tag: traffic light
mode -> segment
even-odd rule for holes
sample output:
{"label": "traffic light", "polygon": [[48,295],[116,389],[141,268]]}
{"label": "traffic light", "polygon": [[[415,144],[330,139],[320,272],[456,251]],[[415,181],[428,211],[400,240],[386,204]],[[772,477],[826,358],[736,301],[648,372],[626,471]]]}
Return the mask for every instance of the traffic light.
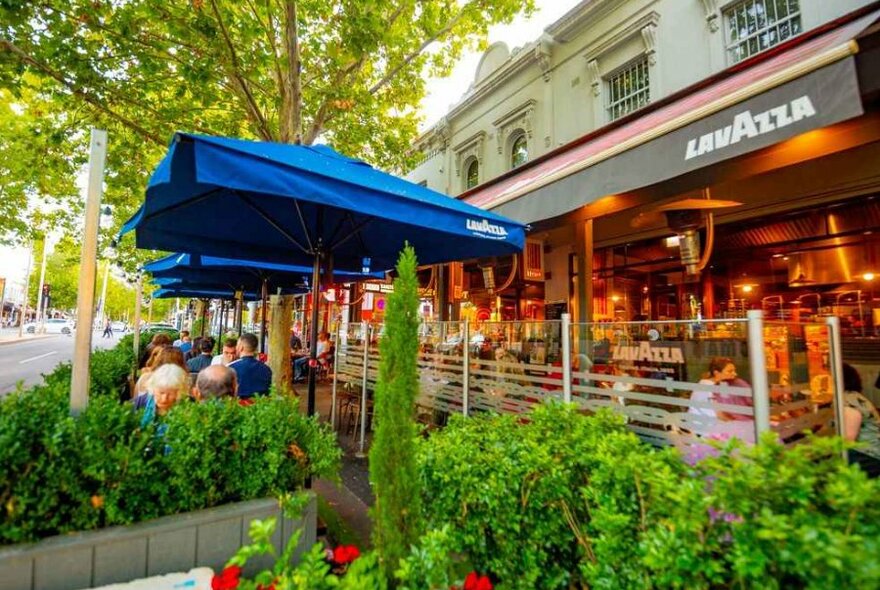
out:
{"label": "traffic light", "polygon": [[49,283],[44,283],[42,290],[42,295],[40,304],[42,308],[47,309],[50,307],[51,295],[51,287]]}

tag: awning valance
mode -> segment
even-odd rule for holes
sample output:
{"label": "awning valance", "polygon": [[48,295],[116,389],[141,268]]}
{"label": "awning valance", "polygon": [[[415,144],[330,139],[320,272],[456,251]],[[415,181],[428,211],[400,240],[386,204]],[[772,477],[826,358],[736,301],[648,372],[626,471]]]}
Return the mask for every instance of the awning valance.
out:
{"label": "awning valance", "polygon": [[854,38],[880,17],[880,11],[873,12],[705,87],[693,93],[562,152],[502,180],[480,188],[463,198],[466,202],[527,224],[568,213],[605,196],[631,191],[778,143],[804,133],[864,114],[853,55],[859,50]]}

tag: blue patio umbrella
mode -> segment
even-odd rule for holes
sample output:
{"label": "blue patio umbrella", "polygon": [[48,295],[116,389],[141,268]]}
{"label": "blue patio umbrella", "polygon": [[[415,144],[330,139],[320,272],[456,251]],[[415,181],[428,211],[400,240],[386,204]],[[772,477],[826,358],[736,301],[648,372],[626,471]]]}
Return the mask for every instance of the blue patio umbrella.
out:
{"label": "blue patio umbrella", "polygon": [[[189,296],[197,298],[217,299],[221,300],[220,314],[225,308],[225,300],[237,299],[238,293],[242,294],[242,301],[266,300],[266,282],[260,282],[253,276],[250,283],[245,284],[228,282],[223,278],[217,277],[213,280],[206,276],[201,280],[189,280],[172,277],[154,277],[152,283],[164,290],[177,293],[205,293],[201,297]],[[276,287],[279,294],[289,295],[303,294],[309,291],[306,285],[284,287]],[[261,344],[265,344],[265,336],[266,324],[264,315],[261,329],[262,333]],[[264,345],[260,352],[265,352]]]}
{"label": "blue patio umbrella", "polygon": [[[283,293],[304,293],[313,270],[311,266],[301,266],[255,261],[224,258],[197,254],[179,253],[169,255],[144,265],[144,269],[152,274],[154,278],[171,279],[202,284],[214,284],[240,291],[248,290],[260,292],[265,303],[268,293],[281,289]],[[362,280],[385,278],[383,272],[348,272],[336,270],[333,274],[333,281],[339,283],[356,282]],[[265,319],[262,328],[261,345],[265,353]]]}
{"label": "blue patio umbrella", "polygon": [[[204,299],[212,299],[217,298],[224,299],[232,299],[235,295],[234,290],[222,289],[204,289],[194,288],[188,289],[178,285],[174,286],[163,287],[153,292],[152,297],[157,298],[181,298]],[[260,299],[260,294],[253,292],[244,292],[242,298],[246,301],[255,301]]]}
{"label": "blue patio umbrella", "polygon": [[422,265],[522,252],[526,226],[372,168],[363,162],[342,155],[325,146],[300,146],[176,133],[167,154],[150,179],[144,204],[122,228],[122,233],[135,230],[137,247],[313,266],[313,294],[308,412],[314,414],[315,360],[317,350],[318,286],[321,268],[353,271],[392,268],[405,242],[412,244]]}
{"label": "blue patio umbrella", "polygon": [[[155,277],[168,277],[194,281],[222,282],[229,285],[246,288],[254,284],[254,290],[260,290],[264,281],[271,287],[297,287],[307,283],[313,271],[312,266],[280,264],[260,261],[232,259],[196,254],[178,253],[169,255],[144,265],[144,270],[149,272]],[[367,279],[384,279],[384,272],[347,272],[338,270],[333,273],[333,281],[339,283],[354,282]]]}

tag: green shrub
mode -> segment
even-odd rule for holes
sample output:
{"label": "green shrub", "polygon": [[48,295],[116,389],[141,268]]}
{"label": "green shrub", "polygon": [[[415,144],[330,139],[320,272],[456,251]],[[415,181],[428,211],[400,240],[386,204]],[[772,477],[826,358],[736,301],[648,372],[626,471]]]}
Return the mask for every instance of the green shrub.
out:
{"label": "green shrub", "polygon": [[295,401],[283,398],[262,398],[247,408],[232,402],[178,404],[166,417],[167,433],[158,445],[153,428],[139,429],[139,415],[109,396],[96,396],[77,420],[68,416],[69,378],[53,373],[44,386],[11,394],[0,403],[0,502],[5,515],[0,526],[0,544],[32,541],[49,535],[140,521],[146,519],[225,503],[277,495],[301,487],[304,478],[334,475],[341,455],[332,433],[314,419],[302,417]]}
{"label": "green shrub", "polygon": [[417,358],[419,342],[419,304],[416,255],[413,248],[407,245],[401,253],[397,265],[398,276],[394,281],[394,291],[388,297],[388,306],[385,322],[385,333],[380,342],[381,358],[375,396],[375,436],[369,453],[370,477],[376,499],[372,512],[373,522],[372,539],[380,558],[380,564],[387,579],[391,580],[398,563],[409,552],[409,547],[417,541],[422,529],[420,494],[415,452],[417,432],[415,421],[415,402],[419,389]]}
{"label": "green shrub", "polygon": [[739,449],[733,443],[691,468],[672,449],[658,450],[643,443],[616,418],[606,412],[587,418],[564,406],[539,407],[526,422],[513,416],[457,418],[420,446],[420,468],[430,529],[445,531],[447,545],[466,555],[477,571],[490,572],[499,589],[588,587],[593,588],[880,588],[880,562],[875,558],[880,544],[880,485],[841,460],[841,441],[816,439],[789,450],[770,439],[751,449]]}
{"label": "green shrub", "polygon": [[846,465],[841,456],[843,445],[839,439],[813,438],[806,443],[787,449],[770,435],[758,446],[740,449],[731,446],[697,464],[688,477],[669,490],[668,518],[649,529],[643,537],[644,561],[657,588],[806,588],[815,590],[833,588],[880,588],[880,504],[880,485],[855,467]]}

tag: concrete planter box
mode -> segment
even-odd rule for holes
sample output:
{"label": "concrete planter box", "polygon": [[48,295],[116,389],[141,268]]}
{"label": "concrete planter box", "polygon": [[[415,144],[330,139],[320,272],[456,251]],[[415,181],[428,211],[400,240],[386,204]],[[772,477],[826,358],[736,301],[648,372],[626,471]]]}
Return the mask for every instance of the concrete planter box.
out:
{"label": "concrete planter box", "polygon": [[[238,548],[250,541],[248,530],[251,521],[275,516],[279,522],[273,540],[278,552],[294,531],[303,526],[303,531],[294,560],[316,542],[317,503],[313,495],[300,521],[283,518],[276,499],[264,499],[231,504],[195,512],[179,514],[137,524],[53,537],[31,544],[14,545],[0,550],[0,590],[75,590],[134,580],[139,578],[189,570],[195,567],[210,567],[218,572]],[[272,565],[271,557],[267,556],[249,562],[244,574],[249,575]]]}

